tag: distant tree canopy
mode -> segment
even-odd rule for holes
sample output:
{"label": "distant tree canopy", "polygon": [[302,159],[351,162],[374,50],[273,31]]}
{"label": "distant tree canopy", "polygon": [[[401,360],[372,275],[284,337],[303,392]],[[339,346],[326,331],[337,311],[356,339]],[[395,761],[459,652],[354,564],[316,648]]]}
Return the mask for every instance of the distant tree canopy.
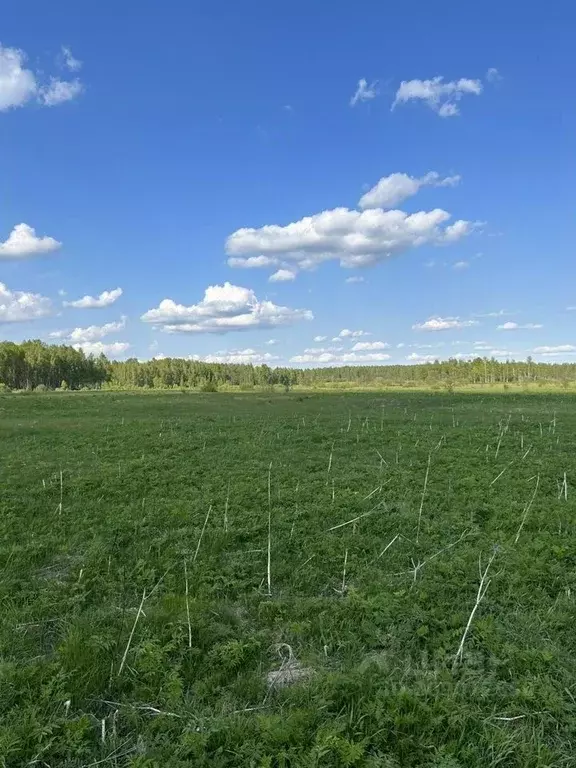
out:
{"label": "distant tree canopy", "polygon": [[65,381],[64,388],[77,389],[86,386],[92,387],[102,385],[109,377],[109,362],[102,356],[98,358],[88,357],[81,351],[65,345],[47,345],[36,339],[19,344],[8,342],[0,342],[0,383],[11,389],[33,389],[40,386],[52,389],[59,388]]}
{"label": "distant tree canopy", "polygon": [[518,384],[534,382],[565,384],[576,380],[576,363],[536,363],[530,358],[521,362],[479,358],[469,361],[455,359],[412,365],[350,366],[302,369],[282,367],[272,369],[266,365],[210,363],[180,358],[165,358],[141,362],[134,358],[121,362],[110,361],[102,355],[94,357],[66,345],[49,345],[37,340],[20,343],[0,342],[0,384],[9,389],[61,388],[70,389],[109,387],[119,389],[166,389],[174,388],[210,390],[222,385],[246,388],[281,385],[288,389],[293,386],[318,387],[334,385],[359,387],[384,385],[413,386],[458,386],[488,384]]}

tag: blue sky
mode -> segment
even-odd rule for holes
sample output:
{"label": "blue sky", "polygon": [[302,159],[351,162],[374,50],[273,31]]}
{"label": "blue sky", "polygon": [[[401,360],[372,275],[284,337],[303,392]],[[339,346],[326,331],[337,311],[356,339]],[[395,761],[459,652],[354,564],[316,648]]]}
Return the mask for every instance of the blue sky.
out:
{"label": "blue sky", "polygon": [[115,357],[194,356],[208,360],[233,359],[282,365],[399,362],[481,354],[554,361],[576,359],[576,302],[575,264],[576,109],[571,93],[576,69],[572,36],[576,12],[567,0],[545,6],[487,1],[476,7],[458,2],[391,4],[373,1],[355,3],[173,2],[113,3],[109,0],[47,3],[37,0],[10,4],[3,14],[0,41],[0,283],[0,330],[4,339],[61,340]]}

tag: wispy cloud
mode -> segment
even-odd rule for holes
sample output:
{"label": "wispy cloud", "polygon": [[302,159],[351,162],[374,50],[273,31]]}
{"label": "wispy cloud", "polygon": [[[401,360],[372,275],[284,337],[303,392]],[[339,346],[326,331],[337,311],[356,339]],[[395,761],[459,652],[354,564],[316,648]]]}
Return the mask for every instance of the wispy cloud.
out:
{"label": "wispy cloud", "polygon": [[433,170],[421,177],[413,177],[403,173],[393,173],[380,179],[377,184],[373,187],[360,198],[359,205],[360,209],[383,208],[391,208],[406,199],[416,194],[424,186],[441,187],[455,187],[462,178],[458,175],[443,177]]}
{"label": "wispy cloud", "polygon": [[441,117],[452,117],[460,114],[458,103],[464,95],[480,95],[483,89],[481,81],[477,79],[460,78],[459,80],[445,82],[441,75],[428,80],[415,79],[408,81],[402,81],[397,91],[392,107],[393,109],[400,104],[415,100],[420,100]]}
{"label": "wispy cloud", "polygon": [[544,328],[542,324],[534,323],[527,323],[521,324],[514,322],[507,322],[497,326],[498,330],[508,331],[523,330],[531,330]]}
{"label": "wispy cloud", "polygon": [[369,85],[366,79],[362,78],[358,82],[356,90],[349,102],[351,107],[357,106],[356,104],[374,99],[378,95],[378,91],[376,89],[377,81],[375,81]]}
{"label": "wispy cloud", "polygon": [[453,330],[461,329],[473,326],[478,325],[478,321],[474,320],[463,320],[458,317],[441,317],[438,316],[430,318],[424,322],[415,324],[412,326],[413,330],[434,332],[438,331]]}

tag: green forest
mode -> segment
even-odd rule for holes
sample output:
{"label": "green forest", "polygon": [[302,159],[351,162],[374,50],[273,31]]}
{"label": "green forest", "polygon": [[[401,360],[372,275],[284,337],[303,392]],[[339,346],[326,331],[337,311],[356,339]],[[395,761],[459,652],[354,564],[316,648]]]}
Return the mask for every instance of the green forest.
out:
{"label": "green forest", "polygon": [[481,357],[468,361],[453,359],[413,365],[382,365],[309,368],[271,367],[264,365],[207,363],[183,358],[167,358],[142,361],[132,358],[122,361],[111,361],[102,355],[94,357],[66,345],[50,345],[37,340],[20,343],[0,342],[0,388],[4,390],[83,389],[174,389],[214,391],[220,388],[239,388],[246,389],[279,386],[288,389],[295,387],[307,388],[397,386],[453,387],[491,385],[547,385],[569,387],[576,379],[576,363],[536,363],[529,357],[524,361],[501,361]]}

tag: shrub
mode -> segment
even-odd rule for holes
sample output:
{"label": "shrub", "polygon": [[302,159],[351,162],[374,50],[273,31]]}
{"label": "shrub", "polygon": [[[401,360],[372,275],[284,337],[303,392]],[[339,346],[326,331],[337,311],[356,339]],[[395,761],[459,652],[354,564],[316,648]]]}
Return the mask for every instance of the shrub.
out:
{"label": "shrub", "polygon": [[203,383],[200,388],[201,392],[211,393],[218,392],[218,388],[217,384],[213,381],[210,380]]}
{"label": "shrub", "polygon": [[36,392],[44,392],[48,390],[47,386],[41,383],[36,386],[34,390]]}

